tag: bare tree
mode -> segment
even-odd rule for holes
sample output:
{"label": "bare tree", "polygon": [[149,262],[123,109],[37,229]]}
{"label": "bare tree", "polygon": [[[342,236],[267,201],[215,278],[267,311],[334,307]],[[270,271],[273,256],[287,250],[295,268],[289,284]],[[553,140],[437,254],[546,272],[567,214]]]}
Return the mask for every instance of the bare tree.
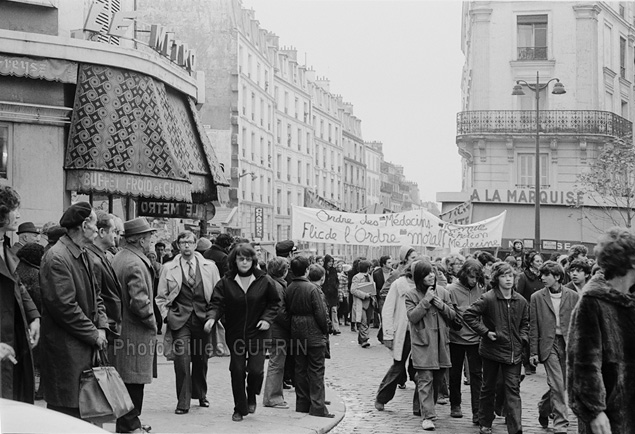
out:
{"label": "bare tree", "polygon": [[631,227],[635,216],[635,151],[631,138],[615,140],[605,145],[596,160],[591,163],[588,171],[578,174],[575,187],[576,192],[584,194],[584,204],[579,206],[582,216],[590,226],[600,233],[610,226],[620,226]]}

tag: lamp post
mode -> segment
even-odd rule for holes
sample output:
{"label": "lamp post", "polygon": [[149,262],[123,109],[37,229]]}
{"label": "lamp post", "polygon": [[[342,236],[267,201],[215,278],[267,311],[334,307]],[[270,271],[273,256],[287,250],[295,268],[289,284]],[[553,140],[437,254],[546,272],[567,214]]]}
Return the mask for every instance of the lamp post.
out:
{"label": "lamp post", "polygon": [[537,70],[536,77],[536,83],[532,85],[523,80],[517,80],[513,90],[512,95],[517,96],[525,95],[521,83],[534,92],[536,104],[536,119],[535,154],[535,247],[535,251],[540,251],[541,247],[540,218],[540,198],[541,194],[540,175],[540,150],[539,133],[540,129],[539,110],[540,91],[545,90],[552,81],[557,81],[551,93],[557,95],[566,93],[564,86],[557,78],[553,78],[544,84],[540,84],[539,72]]}

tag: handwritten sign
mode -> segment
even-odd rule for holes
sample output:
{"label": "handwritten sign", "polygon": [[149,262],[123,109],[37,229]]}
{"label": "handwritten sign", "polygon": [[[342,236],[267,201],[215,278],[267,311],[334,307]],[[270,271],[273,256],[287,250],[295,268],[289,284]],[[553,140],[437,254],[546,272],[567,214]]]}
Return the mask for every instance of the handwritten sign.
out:
{"label": "handwritten sign", "polygon": [[484,248],[501,246],[501,241],[506,212],[492,218],[468,225],[462,225],[445,222],[423,209],[391,214],[368,214],[348,213],[329,210],[293,206],[292,211],[292,238],[303,241],[353,245],[381,246],[398,246],[405,245],[447,248]]}
{"label": "handwritten sign", "polygon": [[439,215],[440,219],[447,222],[457,224],[471,224],[472,208],[472,204],[471,200],[467,200],[469,201],[463,203],[452,209],[446,212]]}

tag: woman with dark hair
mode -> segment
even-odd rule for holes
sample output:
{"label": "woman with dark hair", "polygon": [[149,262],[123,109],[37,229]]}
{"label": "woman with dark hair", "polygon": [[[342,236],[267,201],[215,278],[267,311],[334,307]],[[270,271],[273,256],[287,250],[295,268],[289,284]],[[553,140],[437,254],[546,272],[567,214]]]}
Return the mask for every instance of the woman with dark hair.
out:
{"label": "woman with dark hair", "polygon": [[529,344],[529,303],[513,289],[514,285],[513,268],[505,262],[499,262],[492,267],[491,282],[493,287],[464,311],[463,317],[465,324],[477,333],[481,338],[479,349],[483,367],[483,382],[479,402],[479,416],[480,434],[491,434],[495,411],[496,385],[500,370],[503,376],[507,430],[509,434],[517,434],[522,432],[522,405],[520,393],[520,379],[523,348]]}
{"label": "woman with dark hair", "polygon": [[[266,345],[270,337],[269,329],[276,316],[279,307],[280,297],[274,281],[257,267],[258,261],[255,249],[248,243],[240,243],[233,247],[227,258],[228,271],[215,287],[208,308],[205,332],[210,333],[215,321],[225,317],[226,339],[230,352],[230,369],[234,406],[233,421],[242,421],[244,416],[256,411],[256,396],[260,393],[264,377],[264,366]],[[245,389],[245,378],[247,385]]]}
{"label": "woman with dark hair", "polygon": [[451,366],[449,344],[449,323],[455,319],[456,313],[452,307],[449,293],[443,287],[436,285],[436,274],[431,264],[426,260],[420,260],[413,263],[412,270],[415,287],[407,291],[405,295],[405,302],[411,339],[412,361],[416,371],[415,375],[421,410],[422,426],[424,430],[435,430],[433,421],[436,417],[435,407],[445,370]]}
{"label": "woman with dark hair", "polygon": [[[524,271],[518,275],[516,285],[516,291],[526,299],[529,304],[532,294],[544,287],[543,283],[540,276],[540,270],[543,264],[543,259],[540,253],[533,250],[526,253],[525,258]],[[526,375],[531,375],[536,373],[536,367],[531,365],[529,362],[529,346],[523,349],[523,363]]]}
{"label": "woman with dark hair", "polygon": [[1,398],[30,403],[34,403],[34,374],[32,348],[37,345],[40,335],[40,315],[31,297],[17,275],[16,270],[19,260],[11,250],[9,240],[6,233],[17,229],[17,221],[20,216],[18,209],[20,203],[20,199],[16,191],[9,186],[2,186],[0,190],[0,235],[5,240],[0,251],[0,304],[2,311],[0,318],[0,358]]}
{"label": "woman with dark hair", "polygon": [[604,274],[595,275],[587,284],[573,313],[570,323],[567,350],[567,384],[570,408],[578,417],[578,424],[581,432],[606,433],[635,433],[635,360],[632,353],[635,346],[634,322],[635,314],[635,235],[626,228],[615,227],[608,230],[600,239],[593,251]]}
{"label": "woman with dark hair", "polygon": [[[461,372],[466,356],[469,369],[469,374],[471,398],[472,422],[478,423],[478,414],[479,398],[482,381],[482,365],[481,358],[478,352],[480,337],[473,329],[465,325],[459,330],[450,330],[450,350],[452,365],[449,375],[451,417],[462,418],[461,403]],[[453,306],[460,315],[474,302],[479,299],[484,292],[483,266],[477,261],[470,259],[463,264],[457,274],[457,282],[450,284],[447,288],[451,298]]]}

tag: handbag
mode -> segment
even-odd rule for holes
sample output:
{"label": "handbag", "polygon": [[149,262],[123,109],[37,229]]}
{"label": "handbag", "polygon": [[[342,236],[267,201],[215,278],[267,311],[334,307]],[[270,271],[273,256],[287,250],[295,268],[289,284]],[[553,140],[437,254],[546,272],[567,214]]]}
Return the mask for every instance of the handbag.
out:
{"label": "handbag", "polygon": [[79,411],[82,419],[99,419],[103,421],[121,417],[135,408],[124,383],[115,367],[110,366],[104,352],[96,350],[93,355],[93,367],[82,372],[80,377],[79,398]]}
{"label": "handbag", "polygon": [[212,330],[210,334],[210,345],[206,346],[208,350],[208,357],[223,357],[231,355],[226,340],[225,329],[221,321],[216,321]]}

